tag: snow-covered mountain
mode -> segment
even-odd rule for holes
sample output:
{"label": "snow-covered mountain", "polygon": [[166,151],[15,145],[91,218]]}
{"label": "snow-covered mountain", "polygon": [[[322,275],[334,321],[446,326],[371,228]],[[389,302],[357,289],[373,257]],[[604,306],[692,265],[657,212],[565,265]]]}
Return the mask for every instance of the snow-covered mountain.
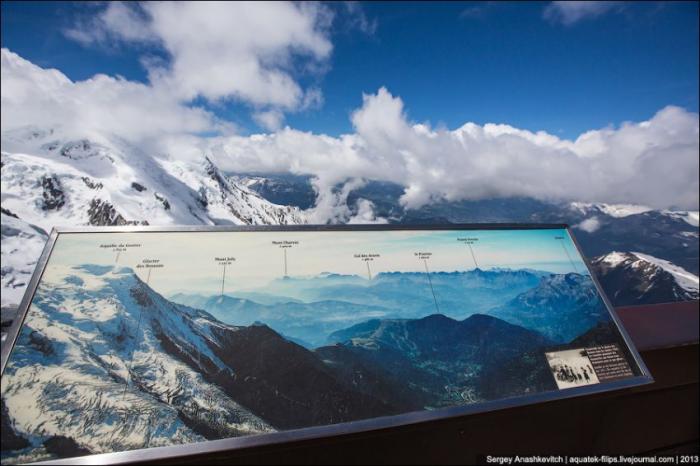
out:
{"label": "snow-covered mountain", "polygon": [[1,180],[3,213],[2,218],[2,283],[3,305],[19,303],[27,277],[31,273],[45,239],[43,232],[50,232],[54,226],[115,225],[195,225],[296,224],[305,222],[304,214],[298,208],[274,204],[222,173],[213,161],[204,154],[187,161],[170,157],[166,154],[153,154],[118,137],[72,138],[55,129],[29,128],[2,133],[2,157]]}
{"label": "snow-covered mountain", "polygon": [[[28,320],[15,349],[13,358],[2,378],[3,408],[12,420],[15,433],[29,443],[21,453],[23,460],[38,460],[45,455],[45,441],[60,436],[78,442],[80,448],[92,452],[115,451],[205,440],[216,432],[223,436],[272,431],[270,426],[224,394],[220,388],[206,380],[193,366],[214,366],[220,371],[231,371],[210,349],[216,331],[232,332],[236,330],[218,322],[207,313],[171,303],[150,289],[128,268],[116,269],[98,266],[86,266],[55,274],[67,278],[57,281],[46,275],[33,302],[32,318]],[[25,400],[42,400],[41,404],[24,404]],[[186,364],[184,355],[191,359],[194,364]],[[26,397],[11,396],[22,392]]]}
{"label": "snow-covered mountain", "polygon": [[585,215],[603,214],[617,218],[623,218],[631,215],[635,215],[654,210],[650,207],[640,205],[628,204],[617,204],[591,203],[573,202],[568,205],[572,210],[580,212]]}
{"label": "snow-covered mountain", "polygon": [[623,305],[646,304],[690,300],[695,300],[700,297],[698,276],[668,261],[637,252],[613,252],[594,259],[591,263],[600,278],[607,295],[612,301],[614,305]]}
{"label": "snow-covered mountain", "polygon": [[165,154],[154,155],[119,138],[67,139],[56,130],[27,129],[2,134],[2,206],[26,221],[48,231],[56,225],[202,224],[206,225],[303,223],[299,209],[272,204],[254,192],[230,179],[204,154],[192,161],[177,160]]}
{"label": "snow-covered mountain", "polygon": [[24,222],[11,213],[3,208],[1,216],[1,239],[2,243],[1,254],[1,265],[0,273],[2,284],[2,307],[17,305],[21,300],[24,290],[30,279],[35,265],[47,238],[47,233],[40,228]]}

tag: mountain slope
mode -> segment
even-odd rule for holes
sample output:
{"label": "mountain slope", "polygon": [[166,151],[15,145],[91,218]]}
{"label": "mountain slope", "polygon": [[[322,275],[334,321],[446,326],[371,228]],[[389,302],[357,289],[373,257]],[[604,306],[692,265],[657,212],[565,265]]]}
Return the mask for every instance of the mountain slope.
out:
{"label": "mountain slope", "polygon": [[109,267],[88,266],[60,272],[66,278],[53,280],[46,274],[2,380],[2,398],[17,433],[29,441],[37,454],[41,454],[42,446],[54,436],[68,437],[88,451],[95,452],[132,449],[189,442],[273,430],[268,424],[231,399],[217,386],[205,380],[199,372],[169,352],[166,342],[189,355],[199,366],[229,372],[229,368],[208,348],[214,331],[221,324],[205,313],[170,303],[152,291],[128,269],[113,269]]}
{"label": "mountain slope", "polygon": [[[539,346],[549,342],[546,338],[535,332],[510,324],[492,316],[475,314],[462,321],[458,321],[440,314],[435,314],[419,319],[372,320],[332,334],[328,340],[334,342],[350,342],[353,346],[375,349],[379,347],[400,351],[411,359],[428,360],[441,360],[447,362],[463,360],[478,360],[482,361],[498,359],[505,354],[520,353],[524,347]],[[507,348],[495,342],[508,340]]]}
{"label": "mountain slope", "polygon": [[590,276],[573,273],[562,275],[552,275],[543,279],[538,286],[521,294],[507,303],[491,310],[488,313],[514,324],[521,325],[541,333],[556,342],[567,342],[594,326],[599,322],[607,320],[609,316]]}
{"label": "mountain slope", "polygon": [[637,251],[669,261],[695,274],[698,274],[700,242],[697,223],[693,223],[692,219],[697,216],[697,212],[646,211],[641,213],[615,217],[599,214],[586,216],[585,219],[595,219],[593,223],[595,227],[588,230],[580,227],[575,230],[577,240],[586,256],[590,258],[607,254],[613,251]]}
{"label": "mountain slope", "polygon": [[370,394],[362,393],[352,386],[345,384],[343,378],[313,353],[294,343],[288,341],[265,325],[254,325],[235,332],[223,330],[214,330],[220,344],[213,349],[226,365],[235,369],[235,377],[223,377],[218,373],[209,376],[235,398],[278,428],[283,429],[307,427],[315,425],[324,425],[397,413],[401,411],[392,400],[380,400]]}
{"label": "mountain slope", "polygon": [[697,300],[700,295],[697,276],[667,261],[645,254],[634,252],[614,252],[598,257],[591,261],[591,265],[601,280],[602,285],[613,304],[617,306],[671,302],[676,301]]}
{"label": "mountain slope", "polygon": [[439,314],[418,319],[372,320],[332,334],[328,340],[338,343],[332,352],[329,348],[321,348],[316,351],[330,361],[360,364],[376,367],[389,374],[396,380],[405,381],[404,387],[410,389],[411,394],[403,393],[404,398],[415,400],[424,399],[429,406],[436,406],[478,401],[475,397],[474,388],[484,368],[501,366],[505,360],[552,343],[540,334],[487,315],[475,314],[461,322]]}

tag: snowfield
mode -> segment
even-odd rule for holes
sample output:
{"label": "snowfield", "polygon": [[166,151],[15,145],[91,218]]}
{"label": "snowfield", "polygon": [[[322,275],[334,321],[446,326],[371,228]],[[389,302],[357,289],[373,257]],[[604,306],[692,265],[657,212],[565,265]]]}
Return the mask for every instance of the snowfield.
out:
{"label": "snowfield", "polygon": [[130,269],[99,266],[84,266],[68,270],[58,267],[47,269],[11,362],[1,380],[4,406],[14,423],[14,430],[32,444],[20,454],[25,460],[42,458],[42,446],[47,439],[58,436],[69,437],[81,442],[80,447],[98,453],[203,441],[202,431],[238,436],[273,431],[268,424],[235,402],[165,346],[163,342],[167,341],[199,363],[215,364],[222,372],[229,369],[210,351],[212,326],[224,326],[206,313],[169,302],[144,284]]}
{"label": "snowfield", "polygon": [[652,208],[646,206],[627,204],[615,204],[593,203],[571,202],[570,207],[572,210],[587,214],[592,212],[599,211],[616,218],[621,218],[646,212],[653,210]]}
{"label": "snowfield", "polygon": [[42,229],[24,222],[10,213],[3,210],[1,221],[1,239],[2,243],[1,254],[1,260],[2,266],[0,270],[2,287],[1,301],[3,307],[17,305],[21,300],[25,289],[31,277],[37,260],[40,255],[48,236]]}
{"label": "snowfield", "polygon": [[662,303],[666,302],[696,300],[700,296],[698,276],[666,260],[638,252],[612,252],[594,259],[591,263],[608,295],[615,305],[630,305]]}
{"label": "snowfield", "polygon": [[687,271],[681,267],[675,265],[668,261],[634,251],[633,254],[640,258],[661,268],[672,275],[679,286],[688,291],[698,293],[699,289],[699,277]]}

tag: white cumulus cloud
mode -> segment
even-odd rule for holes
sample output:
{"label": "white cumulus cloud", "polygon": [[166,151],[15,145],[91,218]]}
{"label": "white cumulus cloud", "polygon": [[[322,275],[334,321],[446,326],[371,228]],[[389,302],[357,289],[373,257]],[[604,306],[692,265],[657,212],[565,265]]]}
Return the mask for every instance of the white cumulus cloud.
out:
{"label": "white cumulus cloud", "polygon": [[581,222],[577,225],[574,226],[588,233],[592,233],[596,231],[600,228],[601,224],[598,218],[594,216],[586,219]]}
{"label": "white cumulus cloud", "polygon": [[453,130],[433,128],[426,124],[414,124],[407,118],[402,100],[382,88],[375,94],[364,96],[362,106],[351,115],[355,133],[334,137],[303,132],[287,128],[272,134],[224,138],[212,142],[213,153],[220,163],[232,170],[247,171],[289,172],[315,175],[320,192],[353,178],[393,181],[404,186],[403,204],[408,207],[418,207],[436,200],[454,200],[517,196],[548,200],[641,204],[661,208],[670,207],[696,210],[698,205],[698,114],[671,106],[662,109],[646,121],[622,123],[619,127],[588,131],[574,140],[561,139],[545,132],[531,132],[503,124],[465,124]]}
{"label": "white cumulus cloud", "polygon": [[269,129],[272,112],[300,110],[321,99],[318,88],[303,89],[296,78],[300,69],[321,69],[333,50],[328,35],[333,11],[319,3],[265,2],[155,2],[133,3],[108,2],[93,18],[81,21],[65,32],[67,36],[83,44],[106,44],[121,43],[148,46],[165,52],[166,60],[155,59],[144,51],[143,62],[148,69],[151,87],[182,101],[190,101],[199,97],[215,102],[231,99],[259,108],[274,107],[257,120]]}
{"label": "white cumulus cloud", "polygon": [[166,93],[145,84],[99,74],[83,81],[73,82],[58,70],[40,68],[16,54],[3,48],[1,52],[1,129],[5,131],[30,125],[47,128],[60,126],[70,135],[96,137],[102,134],[113,134],[135,141],[157,139],[169,134],[193,133],[216,130],[225,130],[226,125],[204,110],[183,105]]}
{"label": "white cumulus cloud", "polygon": [[282,125],[284,118],[284,114],[280,110],[276,109],[269,110],[257,112],[253,114],[253,119],[257,122],[259,126],[269,131],[276,131],[280,129]]}

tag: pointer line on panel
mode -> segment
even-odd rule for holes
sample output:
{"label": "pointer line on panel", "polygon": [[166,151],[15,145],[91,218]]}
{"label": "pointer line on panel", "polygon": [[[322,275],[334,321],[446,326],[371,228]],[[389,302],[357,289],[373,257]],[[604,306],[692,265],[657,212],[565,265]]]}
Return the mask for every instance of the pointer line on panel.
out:
{"label": "pointer line on panel", "polygon": [[429,283],[429,284],[434,301],[437,313],[441,313],[440,312],[438,304],[434,290],[431,278],[426,259],[423,259],[424,261],[425,268]]}
{"label": "pointer line on panel", "polygon": [[468,246],[471,253],[472,258],[474,262],[476,268],[479,268],[477,261],[475,257],[475,255],[472,247],[471,244],[467,243]]}
{"label": "pointer line on panel", "polygon": [[223,266],[223,271],[221,289],[221,295],[223,298],[224,292],[225,281],[226,273],[226,263],[224,263]]}
{"label": "pointer line on panel", "polygon": [[562,247],[575,272],[578,273],[578,270],[575,263],[569,253],[564,243],[563,239],[559,240]]}

